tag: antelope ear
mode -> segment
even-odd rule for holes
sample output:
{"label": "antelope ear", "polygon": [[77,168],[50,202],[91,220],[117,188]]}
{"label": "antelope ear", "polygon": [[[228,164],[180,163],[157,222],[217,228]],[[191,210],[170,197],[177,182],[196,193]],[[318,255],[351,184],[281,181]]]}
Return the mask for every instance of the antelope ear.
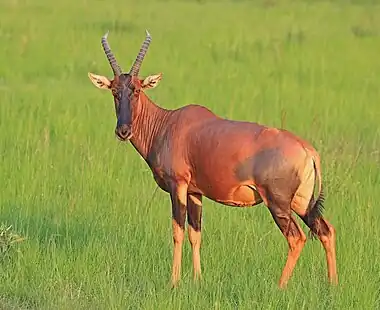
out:
{"label": "antelope ear", "polygon": [[141,83],[141,85],[142,89],[146,89],[155,88],[158,84],[159,82],[162,78],[162,73],[155,75],[151,75],[145,78]]}
{"label": "antelope ear", "polygon": [[91,81],[97,88],[104,89],[110,89],[111,85],[111,81],[107,78],[104,76],[97,75],[92,73],[88,73],[88,76]]}

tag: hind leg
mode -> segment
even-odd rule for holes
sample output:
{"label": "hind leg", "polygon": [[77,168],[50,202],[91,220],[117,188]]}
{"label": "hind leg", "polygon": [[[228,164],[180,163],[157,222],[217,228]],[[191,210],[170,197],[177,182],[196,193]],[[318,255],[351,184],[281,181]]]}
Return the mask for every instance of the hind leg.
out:
{"label": "hind leg", "polygon": [[312,222],[308,217],[307,210],[309,202],[305,197],[308,197],[299,190],[294,197],[292,201],[291,208],[298,214],[305,224],[309,227],[313,234],[317,235],[323,246],[325,250],[328,272],[328,276],[330,283],[334,284],[334,285],[338,283],[337,271],[336,264],[336,247],[335,249],[336,241],[336,233],[334,227],[322,217],[319,217]]}
{"label": "hind leg", "polygon": [[288,253],[287,260],[280,279],[279,282],[279,288],[285,288],[293,272],[295,266],[299,258],[301,252],[304,246],[306,241],[306,237],[304,233],[292,215],[290,209],[288,205],[270,205],[269,208],[274,220],[281,231],[287,240],[289,248]]}
{"label": "hind leg", "polygon": [[338,284],[338,280],[336,264],[336,233],[334,227],[326,220],[322,217],[318,217],[313,223],[309,223],[308,218],[303,218],[304,222],[309,226],[313,233],[317,235],[323,246],[325,251],[327,264],[328,273],[328,277],[331,284],[336,285]]}
{"label": "hind leg", "polygon": [[336,233],[334,227],[322,217],[317,220],[315,224],[320,227],[319,228],[317,233],[322,244],[325,250],[328,269],[328,276],[331,284],[336,285],[338,284],[338,280],[336,264]]}

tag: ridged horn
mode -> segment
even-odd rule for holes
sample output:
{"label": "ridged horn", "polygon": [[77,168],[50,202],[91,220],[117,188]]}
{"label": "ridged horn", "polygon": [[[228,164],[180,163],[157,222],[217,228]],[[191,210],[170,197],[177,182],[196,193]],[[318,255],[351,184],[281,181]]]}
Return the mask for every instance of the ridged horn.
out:
{"label": "ridged horn", "polygon": [[107,39],[109,32],[108,30],[107,33],[104,34],[101,40],[102,45],[105,53],[115,76],[119,76],[122,74],[122,70],[120,66],[119,66],[113,53],[114,52],[112,52]]}
{"label": "ridged horn", "polygon": [[146,32],[146,37],[142,45],[135,61],[131,68],[130,72],[129,74],[133,76],[137,76],[139,72],[142,62],[147,52],[149,46],[151,42],[152,38],[147,29]]}

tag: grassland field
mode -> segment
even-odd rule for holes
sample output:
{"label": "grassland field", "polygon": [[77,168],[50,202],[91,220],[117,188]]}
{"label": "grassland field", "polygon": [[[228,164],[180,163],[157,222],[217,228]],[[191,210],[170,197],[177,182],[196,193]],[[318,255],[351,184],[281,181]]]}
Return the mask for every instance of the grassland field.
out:
{"label": "grassland field", "polygon": [[[9,258],[0,260],[0,309],[366,309],[380,309],[380,148],[380,5],[375,1],[201,1],[0,0],[0,222],[12,225],[12,229],[28,239],[16,245]],[[144,29],[150,30],[153,40],[140,72],[141,76],[163,72],[163,79],[157,88],[149,91],[149,96],[161,106],[172,109],[194,102],[207,106],[219,115],[233,119],[253,121],[290,130],[313,143],[321,155],[326,195],[325,216],[336,227],[339,285],[334,288],[328,286],[324,250],[318,241],[307,241],[287,290],[281,292],[276,286],[287,255],[287,244],[264,205],[242,209],[225,207],[206,199],[204,203],[203,240],[201,254],[204,280],[198,285],[193,285],[190,247],[186,239],[184,247],[181,285],[173,292],[169,285],[172,257],[171,208],[168,194],[158,190],[149,169],[131,145],[119,142],[113,134],[116,122],[111,94],[94,88],[87,76],[87,71],[111,77],[111,71],[100,45],[100,38],[108,29],[110,45],[125,71],[129,69],[144,38]]]}

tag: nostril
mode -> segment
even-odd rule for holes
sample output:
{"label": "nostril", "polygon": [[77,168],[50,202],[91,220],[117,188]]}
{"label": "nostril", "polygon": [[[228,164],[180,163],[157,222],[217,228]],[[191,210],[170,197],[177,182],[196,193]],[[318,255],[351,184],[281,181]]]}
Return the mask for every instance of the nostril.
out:
{"label": "nostril", "polygon": [[122,126],[118,128],[117,127],[116,133],[120,138],[125,139],[130,135],[131,131],[130,127],[128,125],[124,125]]}
{"label": "nostril", "polygon": [[130,130],[128,129],[130,128],[122,128],[121,133],[123,136],[127,136]]}

